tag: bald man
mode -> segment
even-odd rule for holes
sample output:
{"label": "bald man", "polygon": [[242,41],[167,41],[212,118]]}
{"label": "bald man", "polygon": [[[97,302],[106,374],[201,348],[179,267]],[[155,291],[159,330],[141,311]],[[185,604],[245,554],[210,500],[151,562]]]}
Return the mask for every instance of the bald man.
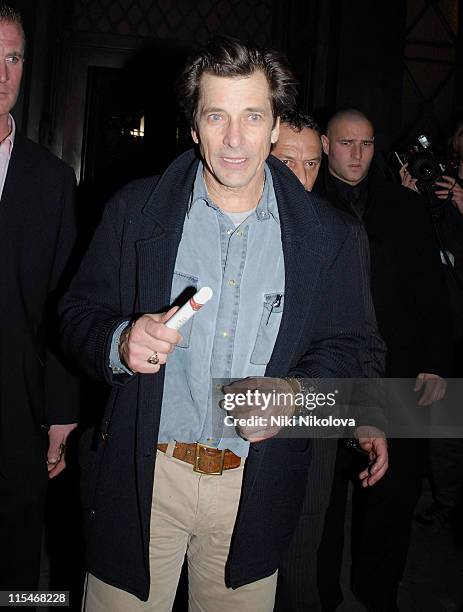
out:
{"label": "bald man", "polygon": [[[408,401],[426,407],[442,396],[445,384],[441,377],[447,370],[449,338],[449,310],[447,293],[434,240],[430,216],[420,197],[410,190],[387,182],[374,166],[374,128],[370,120],[357,109],[338,111],[330,120],[322,140],[326,161],[314,185],[314,191],[328,198],[333,205],[358,219],[366,229],[371,253],[371,288],[380,332],[386,343],[386,376],[392,378],[416,379],[415,394],[412,386],[402,394]],[[414,509],[420,493],[423,455],[422,440],[389,439],[390,458],[389,471],[376,486],[366,491],[358,487],[354,488],[354,503],[352,563],[352,583],[355,593],[370,612],[392,612],[397,609],[398,587],[404,570]],[[348,479],[353,477],[352,457],[339,448],[332,492],[319,557],[319,583],[323,612],[334,611],[342,600],[339,578],[342,561],[343,525]]]}

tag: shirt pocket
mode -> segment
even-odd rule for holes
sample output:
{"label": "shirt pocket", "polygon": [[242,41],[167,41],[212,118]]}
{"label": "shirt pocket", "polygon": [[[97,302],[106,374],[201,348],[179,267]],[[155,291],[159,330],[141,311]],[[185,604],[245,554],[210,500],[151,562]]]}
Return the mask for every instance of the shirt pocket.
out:
{"label": "shirt pocket", "polygon": [[269,293],[264,295],[264,300],[261,318],[254,348],[250,358],[250,362],[257,365],[266,365],[269,361],[274,347],[280,324],[283,311],[284,301],[284,293]]}
{"label": "shirt pocket", "polygon": [[[197,292],[199,279],[192,275],[183,272],[175,271],[173,276],[171,298],[172,306],[182,306]],[[194,317],[193,315],[181,328],[179,331],[182,336],[182,340],[177,345],[177,347],[187,349],[189,347]]]}

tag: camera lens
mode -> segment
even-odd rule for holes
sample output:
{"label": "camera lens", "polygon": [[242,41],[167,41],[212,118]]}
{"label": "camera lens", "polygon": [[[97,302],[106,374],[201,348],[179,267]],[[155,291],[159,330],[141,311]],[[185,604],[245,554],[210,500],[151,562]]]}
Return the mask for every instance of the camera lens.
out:
{"label": "camera lens", "polygon": [[420,170],[420,174],[421,174],[423,178],[432,178],[433,174],[433,166],[426,162],[421,165]]}
{"label": "camera lens", "polygon": [[438,165],[433,157],[426,153],[416,154],[409,164],[409,170],[411,175],[415,178],[422,181],[432,182],[438,179],[441,173]]}

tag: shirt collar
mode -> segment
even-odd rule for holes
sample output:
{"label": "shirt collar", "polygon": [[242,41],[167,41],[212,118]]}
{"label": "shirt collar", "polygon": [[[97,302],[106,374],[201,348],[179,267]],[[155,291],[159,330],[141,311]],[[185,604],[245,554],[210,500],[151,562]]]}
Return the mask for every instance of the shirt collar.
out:
{"label": "shirt collar", "polygon": [[[274,190],[271,172],[267,164],[264,167],[265,178],[263,191],[259,203],[254,212],[258,221],[264,221],[272,217],[279,224],[279,216],[278,207]],[[197,171],[187,213],[188,215],[192,207],[199,201],[204,203],[214,209],[219,211],[219,207],[209,198],[203,175],[204,166],[200,160]]]}
{"label": "shirt collar", "polygon": [[0,143],[0,152],[7,156],[10,159],[14,143],[15,134],[16,132],[16,128],[14,119],[10,113],[8,119],[8,124],[10,128],[10,132],[8,136]]}

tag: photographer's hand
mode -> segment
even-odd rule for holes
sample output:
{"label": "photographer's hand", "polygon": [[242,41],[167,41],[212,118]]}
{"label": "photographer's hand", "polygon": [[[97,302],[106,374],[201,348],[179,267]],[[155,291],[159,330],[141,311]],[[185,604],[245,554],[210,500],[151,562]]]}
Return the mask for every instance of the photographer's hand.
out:
{"label": "photographer's hand", "polygon": [[415,191],[417,191],[417,187],[416,186],[417,179],[413,178],[409,172],[408,171],[408,164],[405,164],[401,167],[400,172],[401,182],[402,186],[406,187]]}
{"label": "photographer's hand", "polygon": [[435,185],[442,188],[435,191],[436,194],[439,199],[445,199],[449,198],[462,215],[463,213],[463,189],[454,178],[444,175],[440,181],[436,181]]}
{"label": "photographer's hand", "polygon": [[436,374],[428,373],[420,373],[417,377],[414,389],[415,392],[422,390],[423,392],[418,402],[418,406],[428,406],[440,400],[445,396],[447,385],[446,380]]}

